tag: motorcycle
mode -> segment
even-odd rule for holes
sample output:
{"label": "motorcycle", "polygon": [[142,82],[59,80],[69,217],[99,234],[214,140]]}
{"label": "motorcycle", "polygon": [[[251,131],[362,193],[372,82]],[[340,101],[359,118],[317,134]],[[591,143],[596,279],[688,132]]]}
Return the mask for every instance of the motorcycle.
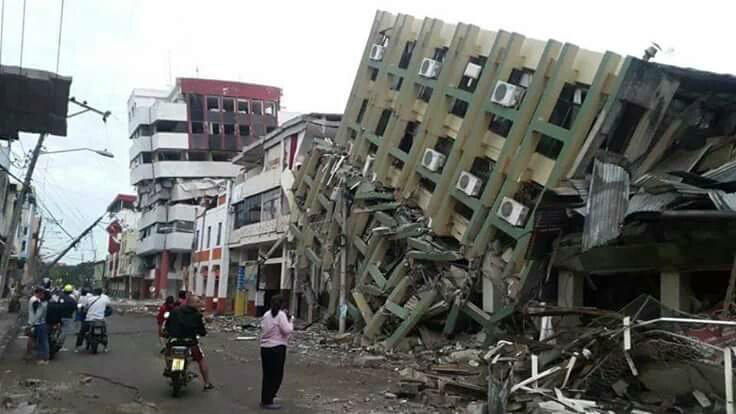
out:
{"label": "motorcycle", "polygon": [[53,359],[62,347],[61,341],[60,341],[62,330],[62,324],[53,324],[49,326],[49,359]]}
{"label": "motorcycle", "polygon": [[108,338],[106,330],[106,324],[104,320],[97,320],[89,322],[90,326],[86,336],[86,349],[94,354],[98,353],[98,347],[101,343],[106,349],[108,344]]}
{"label": "motorcycle", "polygon": [[[170,384],[172,387],[172,394],[175,398],[179,396],[182,389],[197,375],[188,371],[191,360],[191,347],[196,344],[195,340],[179,338],[168,338],[165,350],[165,363],[164,376],[170,378]],[[164,313],[164,333],[165,331],[165,323],[169,316],[169,312]]]}

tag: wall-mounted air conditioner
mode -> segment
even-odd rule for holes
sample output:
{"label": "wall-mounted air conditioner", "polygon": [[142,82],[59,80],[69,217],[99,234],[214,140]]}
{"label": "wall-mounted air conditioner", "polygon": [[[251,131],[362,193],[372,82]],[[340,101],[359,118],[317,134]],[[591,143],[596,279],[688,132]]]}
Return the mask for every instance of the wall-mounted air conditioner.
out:
{"label": "wall-mounted air conditioner", "polygon": [[429,170],[435,172],[440,170],[444,164],[446,160],[446,156],[439,152],[432,149],[426,149],[424,155],[422,159],[422,165]]}
{"label": "wall-mounted air conditioner", "polygon": [[373,44],[371,47],[370,51],[369,56],[370,59],[376,61],[381,61],[383,57],[385,48],[381,45],[377,44]]}
{"label": "wall-mounted air conditioner", "polygon": [[525,92],[524,88],[502,81],[498,81],[491,96],[491,102],[496,103],[505,107],[515,107],[519,105]]}
{"label": "wall-mounted air conditioner", "polygon": [[455,187],[467,195],[472,197],[479,196],[482,185],[482,181],[477,177],[470,173],[466,171],[462,171],[460,176]]}
{"label": "wall-mounted air conditioner", "polygon": [[480,75],[482,67],[480,65],[470,62],[469,62],[466,67],[463,75],[472,79],[478,79]]}
{"label": "wall-mounted air conditioner", "polygon": [[502,201],[498,209],[497,216],[503,220],[514,226],[523,227],[529,214],[529,208],[509,197],[503,197]]}
{"label": "wall-mounted air conditioner", "polygon": [[433,59],[429,58],[424,58],[420,67],[419,75],[426,78],[437,78],[441,69],[442,65],[441,63]]}

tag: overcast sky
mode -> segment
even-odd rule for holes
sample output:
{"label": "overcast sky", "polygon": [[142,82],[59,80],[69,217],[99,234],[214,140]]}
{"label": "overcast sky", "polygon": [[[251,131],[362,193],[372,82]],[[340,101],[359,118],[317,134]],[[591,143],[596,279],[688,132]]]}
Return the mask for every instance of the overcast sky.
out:
{"label": "overcast sky", "polygon": [[[736,73],[736,56],[732,51],[734,2],[623,1],[611,2],[576,1],[439,1],[435,0],[351,1],[258,1],[66,0],[64,14],[59,73],[73,77],[72,95],[114,115],[106,124],[90,113],[70,119],[68,137],[49,137],[48,150],[87,147],[110,150],[116,157],[112,160],[87,152],[42,156],[34,176],[40,200],[73,236],[99,216],[117,193],[133,191],[129,183],[126,102],[133,87],[163,88],[179,75],[205,77],[267,84],[283,88],[282,110],[301,112],[317,111],[342,112],[376,8],[449,21],[475,24],[485,29],[515,31],[530,37],[571,42],[588,49],[640,56],[651,40],[674,52],[658,55],[657,61],[721,72]],[[23,66],[55,71],[61,0],[27,0]],[[1,64],[19,65],[23,0],[5,0],[5,19]],[[70,240],[53,224],[46,232],[46,254],[59,250]],[[93,258],[93,241],[88,239],[64,261],[75,262]],[[24,136],[12,148],[18,159],[36,143],[36,136]],[[106,235],[101,228],[94,232],[97,259],[103,258]]]}

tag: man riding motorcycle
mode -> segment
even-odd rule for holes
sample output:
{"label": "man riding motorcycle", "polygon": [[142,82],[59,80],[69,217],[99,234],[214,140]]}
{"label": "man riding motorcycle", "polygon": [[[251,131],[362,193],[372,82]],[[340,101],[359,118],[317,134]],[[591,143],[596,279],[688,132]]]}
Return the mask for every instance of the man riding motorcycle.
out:
{"label": "man riding motorcycle", "polygon": [[59,338],[60,345],[63,350],[66,336],[72,332],[73,326],[74,314],[77,308],[77,303],[72,294],[74,289],[72,285],[69,284],[65,285],[57,303],[61,306],[61,323],[62,325],[61,334]]}
{"label": "man riding motorcycle", "polygon": [[200,311],[201,303],[199,297],[195,296],[190,296],[185,304],[181,304],[172,310],[165,323],[165,330],[166,334],[170,340],[167,345],[178,340],[187,342],[191,344],[191,358],[198,363],[200,372],[205,383],[204,388],[205,391],[215,388],[210,381],[208,368],[204,359],[204,355],[197,339],[198,336],[205,336],[207,332]]}
{"label": "man riding motorcycle", "polygon": [[[84,307],[84,312],[85,316],[77,338],[76,346],[78,352],[83,344],[86,335],[91,328],[92,324],[97,323],[101,323],[104,325],[105,319],[111,312],[111,301],[109,297],[102,293],[102,289],[95,288],[92,296],[86,299]],[[104,352],[108,352],[108,344],[106,339],[103,343],[104,348]],[[82,301],[80,298],[80,305]]]}

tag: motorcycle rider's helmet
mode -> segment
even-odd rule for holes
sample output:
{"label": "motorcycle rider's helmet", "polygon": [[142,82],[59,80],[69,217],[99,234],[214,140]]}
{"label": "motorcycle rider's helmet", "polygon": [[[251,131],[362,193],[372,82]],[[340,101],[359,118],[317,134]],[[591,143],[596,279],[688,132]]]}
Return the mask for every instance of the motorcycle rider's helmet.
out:
{"label": "motorcycle rider's helmet", "polygon": [[66,284],[63,289],[64,292],[67,293],[72,293],[73,291],[73,286],[70,284]]}

